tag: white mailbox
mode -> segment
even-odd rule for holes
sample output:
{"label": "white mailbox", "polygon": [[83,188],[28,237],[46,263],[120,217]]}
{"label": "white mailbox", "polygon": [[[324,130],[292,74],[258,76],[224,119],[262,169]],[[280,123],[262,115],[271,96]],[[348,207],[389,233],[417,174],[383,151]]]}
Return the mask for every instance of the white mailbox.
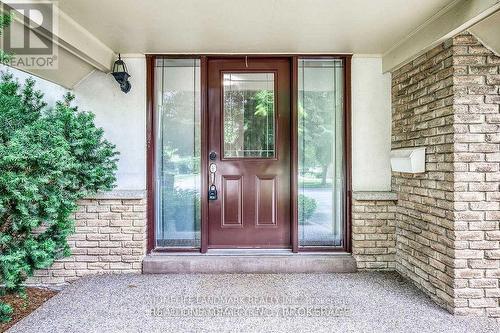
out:
{"label": "white mailbox", "polygon": [[408,173],[421,173],[425,172],[425,147],[420,147],[416,148],[406,148],[402,149],[392,150],[390,155],[392,171]]}

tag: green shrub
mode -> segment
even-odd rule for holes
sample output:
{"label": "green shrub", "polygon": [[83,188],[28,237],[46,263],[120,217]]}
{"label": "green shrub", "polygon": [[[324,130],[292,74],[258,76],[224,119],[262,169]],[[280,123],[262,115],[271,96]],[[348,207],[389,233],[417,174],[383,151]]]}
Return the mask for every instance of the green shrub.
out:
{"label": "green shrub", "polygon": [[[4,14],[0,14],[0,35],[2,35],[4,29],[10,25],[12,21],[13,17],[11,15],[3,13]],[[10,59],[11,61],[11,55],[6,53],[3,49],[0,49],[0,63],[7,63]]]}
{"label": "green shrub", "polygon": [[[34,89],[34,80],[28,79],[23,87],[9,75],[3,73],[0,82],[0,286],[0,293],[23,292],[22,283],[37,270],[50,267],[55,259],[70,255],[67,239],[74,229],[74,222],[71,217],[77,206],[77,200],[87,195],[100,191],[111,190],[115,181],[117,154],[115,146],[103,138],[103,130],[94,126],[94,114],[86,112],[80,112],[69,104],[74,97],[68,93],[53,109],[47,109],[42,93]],[[10,307],[0,303],[0,318],[5,320],[9,315]]]}
{"label": "green shrub", "polygon": [[6,322],[10,320],[10,317],[12,313],[13,312],[12,307],[7,304],[3,303],[0,303],[0,323]]}
{"label": "green shrub", "polygon": [[302,223],[306,223],[313,215],[315,212],[317,208],[317,203],[315,199],[309,197],[302,194],[301,193],[298,197],[298,203],[299,219]]}

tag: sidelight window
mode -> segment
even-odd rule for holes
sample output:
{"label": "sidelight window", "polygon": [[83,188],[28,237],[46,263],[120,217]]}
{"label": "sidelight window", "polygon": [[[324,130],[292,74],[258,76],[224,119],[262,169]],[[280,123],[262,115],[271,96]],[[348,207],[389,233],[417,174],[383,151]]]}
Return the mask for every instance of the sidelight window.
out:
{"label": "sidelight window", "polygon": [[344,184],[345,180],[344,161],[344,135],[343,76],[344,68],[342,59],[313,59],[301,58],[298,64],[298,192],[299,246],[306,247],[338,247],[343,246],[344,225]]}
{"label": "sidelight window", "polygon": [[200,186],[201,182],[200,169],[201,125],[200,90],[200,59],[176,59],[158,58],[155,62],[155,86],[156,150],[156,227],[156,247],[200,247],[200,223],[201,219],[200,204]]}

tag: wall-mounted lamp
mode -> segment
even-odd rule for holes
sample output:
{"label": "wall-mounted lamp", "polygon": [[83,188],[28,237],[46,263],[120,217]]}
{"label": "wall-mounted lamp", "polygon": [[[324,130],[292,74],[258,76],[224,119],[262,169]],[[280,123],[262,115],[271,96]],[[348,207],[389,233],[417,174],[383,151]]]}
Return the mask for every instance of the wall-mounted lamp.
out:
{"label": "wall-mounted lamp", "polygon": [[118,58],[119,59],[114,62],[112,74],[117,82],[119,83],[121,89],[124,93],[128,93],[131,89],[131,85],[129,81],[128,80],[130,76],[128,73],[127,68],[123,60],[121,60],[121,56],[120,53]]}

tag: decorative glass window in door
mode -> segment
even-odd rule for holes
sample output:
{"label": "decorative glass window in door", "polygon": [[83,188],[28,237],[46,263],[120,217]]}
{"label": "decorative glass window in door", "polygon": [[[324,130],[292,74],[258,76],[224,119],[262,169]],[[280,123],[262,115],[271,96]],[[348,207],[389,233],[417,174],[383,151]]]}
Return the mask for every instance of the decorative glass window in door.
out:
{"label": "decorative glass window in door", "polygon": [[224,158],[275,158],[275,118],[274,73],[223,73],[223,126]]}

